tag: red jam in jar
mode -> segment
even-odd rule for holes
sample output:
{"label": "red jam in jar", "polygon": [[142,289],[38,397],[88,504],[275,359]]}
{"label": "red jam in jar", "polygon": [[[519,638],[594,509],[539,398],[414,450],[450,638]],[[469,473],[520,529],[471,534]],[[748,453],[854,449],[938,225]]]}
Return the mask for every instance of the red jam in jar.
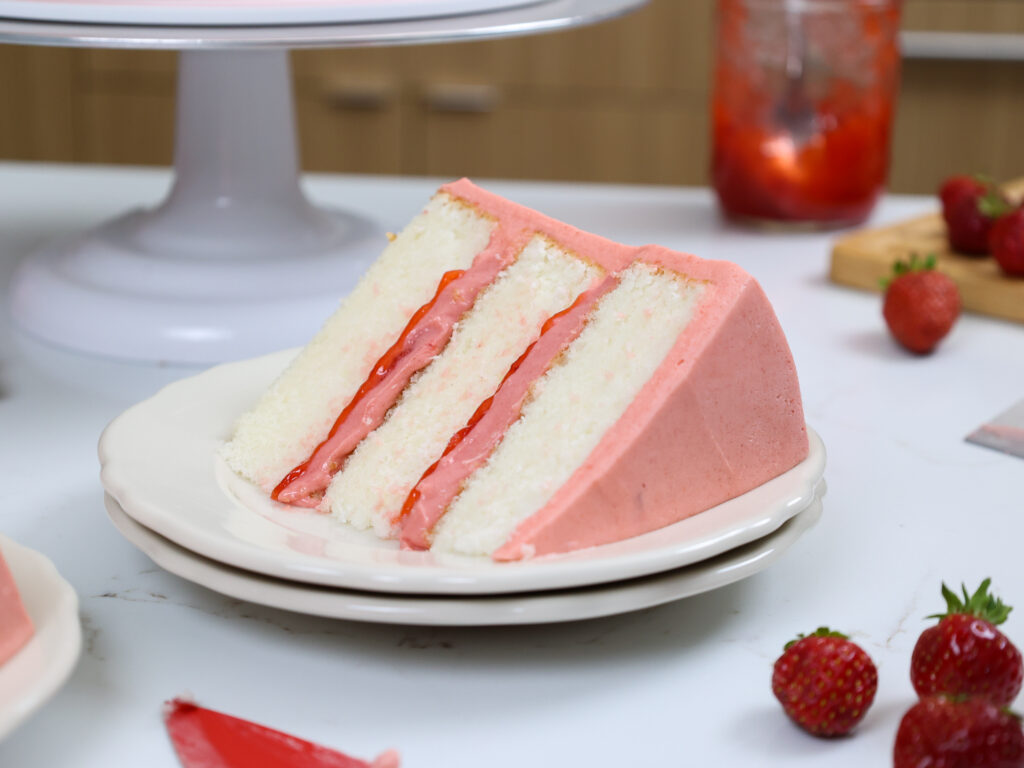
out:
{"label": "red jam in jar", "polygon": [[721,207],[728,217],[755,222],[775,222],[825,227],[856,224],[867,218],[886,182],[891,130],[899,76],[900,0],[719,0],[712,114],[713,144],[712,179]]}

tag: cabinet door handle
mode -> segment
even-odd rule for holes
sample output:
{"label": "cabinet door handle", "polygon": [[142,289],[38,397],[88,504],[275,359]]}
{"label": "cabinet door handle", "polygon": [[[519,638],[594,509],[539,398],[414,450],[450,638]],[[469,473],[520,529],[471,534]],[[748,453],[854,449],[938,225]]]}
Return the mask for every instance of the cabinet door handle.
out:
{"label": "cabinet door handle", "polygon": [[394,100],[396,96],[396,88],[391,82],[374,80],[347,80],[328,83],[323,90],[324,99],[335,108],[357,110],[378,110],[387,108]]}
{"label": "cabinet door handle", "polygon": [[901,47],[904,58],[948,60],[969,60],[1019,62],[1024,60],[1024,36],[1019,34],[997,33],[949,32],[904,30],[901,34]]}
{"label": "cabinet door handle", "polygon": [[500,91],[496,86],[488,84],[450,83],[432,83],[425,86],[423,92],[423,102],[427,109],[440,112],[485,113],[492,112],[497,106],[500,100]]}

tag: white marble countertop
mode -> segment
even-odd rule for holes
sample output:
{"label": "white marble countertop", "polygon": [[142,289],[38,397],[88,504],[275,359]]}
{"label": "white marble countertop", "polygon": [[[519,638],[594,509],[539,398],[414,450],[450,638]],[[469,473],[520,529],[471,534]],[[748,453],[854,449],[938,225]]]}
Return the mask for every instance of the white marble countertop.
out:
{"label": "white marble countertop", "polygon": [[[915,697],[907,675],[911,650],[928,614],[941,608],[940,581],[973,586],[988,575],[1006,601],[1024,606],[1024,461],[963,442],[966,433],[1024,396],[1024,327],[965,315],[935,356],[917,359],[901,352],[885,333],[878,296],[833,286],[826,279],[831,234],[769,235],[731,229],[718,220],[707,190],[535,183],[484,183],[496,191],[581,227],[627,243],[651,242],[740,263],[762,282],[788,334],[801,377],[807,419],[826,442],[828,492],[821,521],[768,570],[735,585],[662,607],[600,620],[537,627],[429,629],[316,619],[232,601],[161,571],[113,529],[104,512],[95,448],[102,427],[124,408],[196,369],[111,362],[56,350],[24,337],[0,314],[0,531],[52,558],[79,594],[86,647],[66,687],[0,746],[0,766],[97,768],[124,765],[170,768],[177,764],[159,719],[162,701],[188,691],[206,705],[365,757],[395,746],[409,768],[501,768],[520,765],[857,766],[888,764],[898,720]],[[35,245],[162,196],[170,178],[164,170],[0,164],[0,302],[16,263]],[[833,741],[814,740],[789,724],[770,692],[771,666],[787,639],[823,624],[849,631],[875,659],[881,678],[876,704],[854,737]],[[306,184],[313,199],[348,205],[395,230],[408,220],[436,186],[435,180],[314,176]],[[928,198],[890,197],[874,221],[901,219],[934,206]],[[1023,606],[1004,627],[1010,636],[1024,642]]]}

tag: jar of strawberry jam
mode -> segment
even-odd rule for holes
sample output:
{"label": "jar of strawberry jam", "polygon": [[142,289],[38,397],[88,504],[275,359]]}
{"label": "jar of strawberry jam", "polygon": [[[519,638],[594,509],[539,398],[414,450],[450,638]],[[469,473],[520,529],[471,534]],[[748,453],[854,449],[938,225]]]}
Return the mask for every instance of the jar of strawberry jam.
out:
{"label": "jar of strawberry jam", "polygon": [[850,225],[866,219],[884,186],[888,169],[891,130],[900,69],[899,32],[901,0],[718,0],[717,40],[712,109],[713,150],[712,179],[721,207],[728,216],[748,221],[822,227]]}

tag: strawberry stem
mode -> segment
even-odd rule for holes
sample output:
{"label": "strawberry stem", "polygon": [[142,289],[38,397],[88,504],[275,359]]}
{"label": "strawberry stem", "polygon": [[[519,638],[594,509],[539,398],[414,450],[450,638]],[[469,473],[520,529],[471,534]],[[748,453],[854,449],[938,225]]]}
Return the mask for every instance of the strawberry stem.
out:
{"label": "strawberry stem", "polygon": [[801,640],[810,637],[837,637],[843,639],[848,639],[847,635],[830,629],[826,626],[821,626],[813,632],[809,634],[800,633],[797,637],[784,645],[784,650],[788,650],[792,646]]}
{"label": "strawberry stem", "polygon": [[954,614],[964,614],[974,616],[995,625],[1005,622],[1013,607],[1004,604],[1000,599],[988,594],[988,588],[991,582],[991,578],[986,578],[972,596],[968,593],[966,586],[962,584],[962,598],[942,583],[942,593],[947,605],[947,612],[942,614],[934,614],[927,617],[941,619]]}
{"label": "strawberry stem", "polygon": [[931,270],[935,268],[937,260],[936,254],[930,253],[922,259],[917,252],[912,252],[907,260],[897,259],[892,266],[892,272],[889,276],[883,277],[880,281],[881,288],[886,291],[892,281],[904,275],[914,272]]}
{"label": "strawberry stem", "polygon": [[1009,203],[1003,195],[997,188],[990,186],[986,194],[978,198],[977,202],[977,206],[980,213],[990,219],[996,219],[1013,210],[1013,205]]}

